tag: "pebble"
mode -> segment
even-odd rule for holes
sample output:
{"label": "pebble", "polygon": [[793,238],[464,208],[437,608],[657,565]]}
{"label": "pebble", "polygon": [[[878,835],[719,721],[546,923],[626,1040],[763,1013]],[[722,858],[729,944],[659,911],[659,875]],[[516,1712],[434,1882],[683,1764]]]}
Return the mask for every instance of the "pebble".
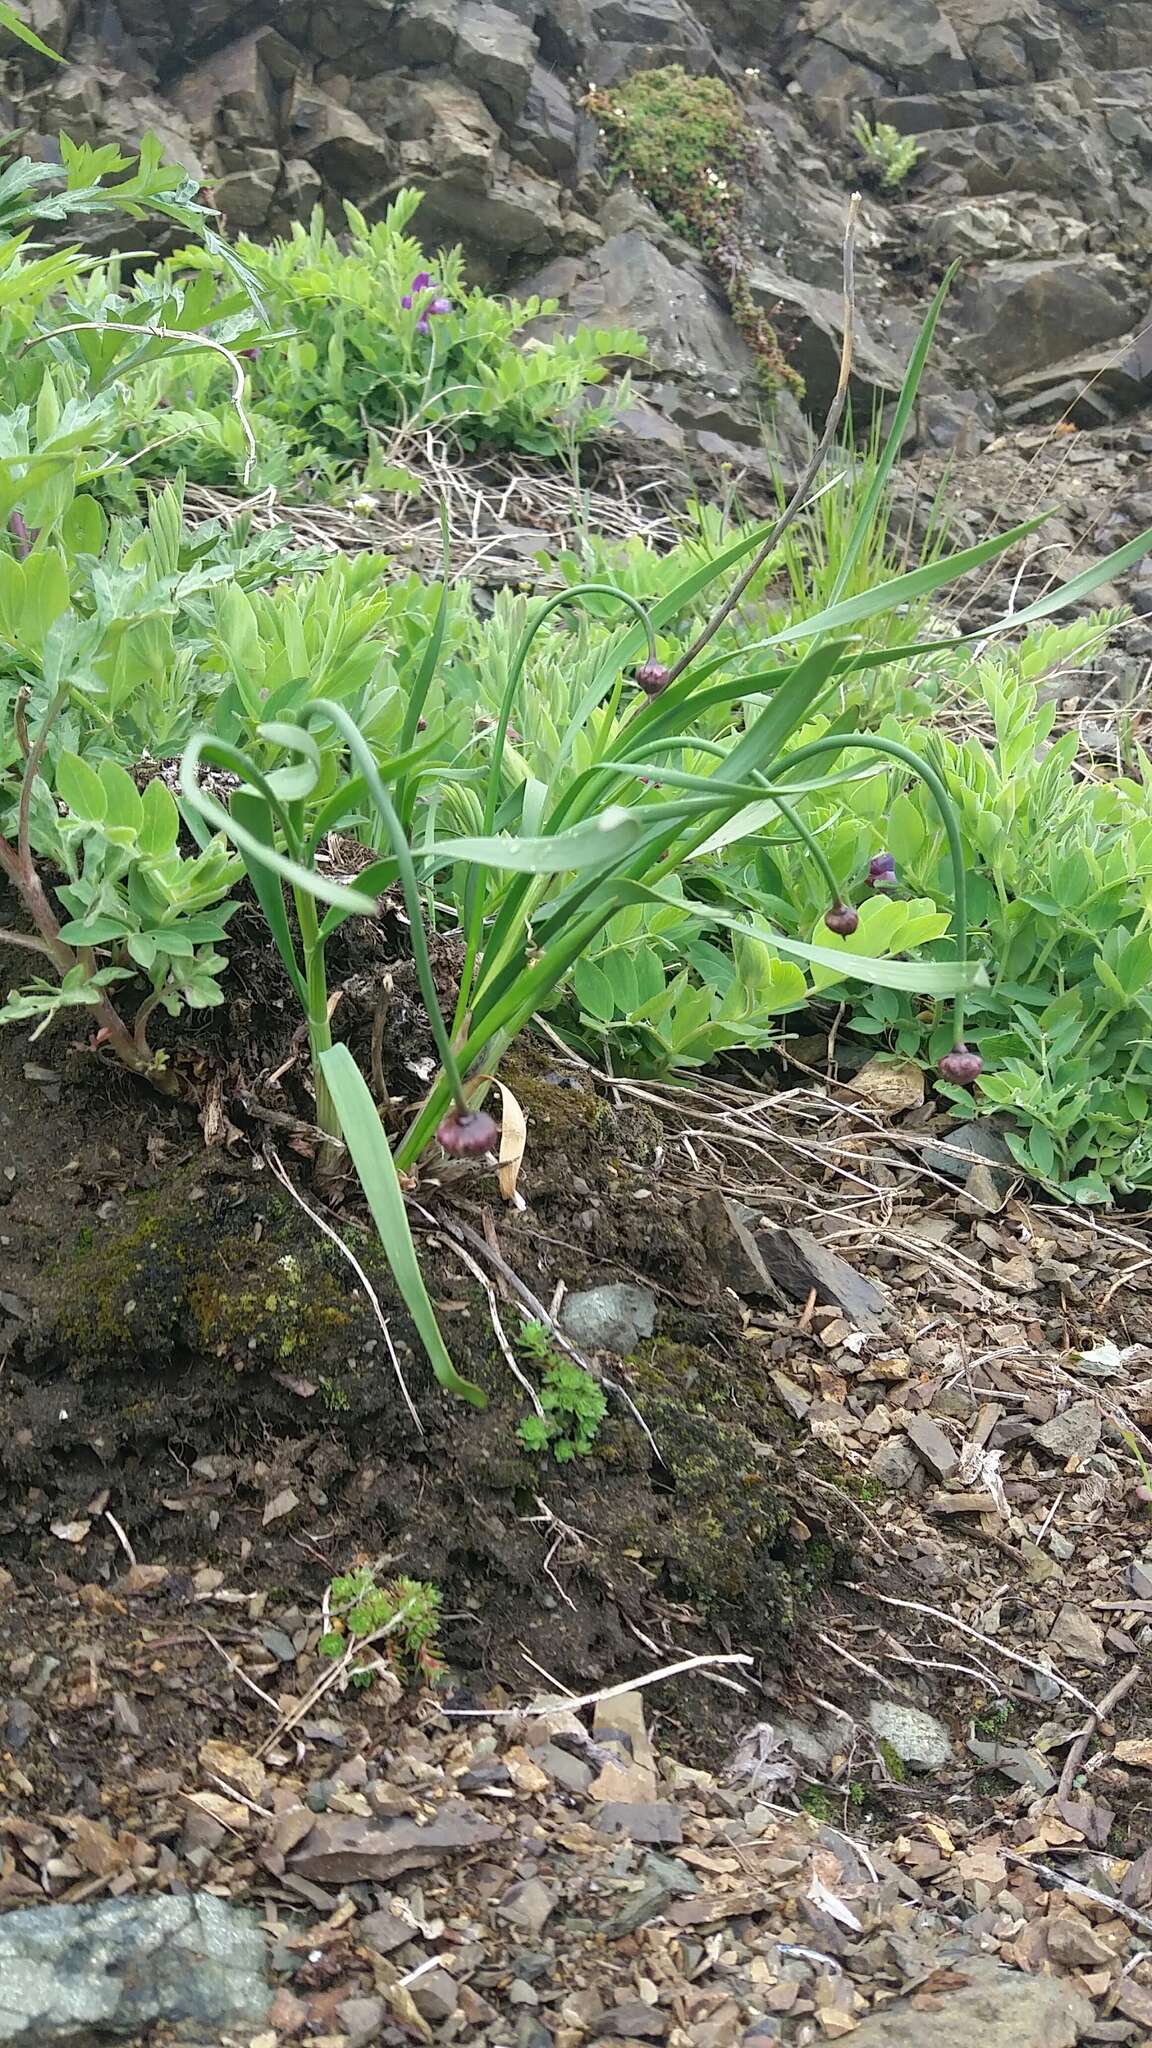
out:
{"label": "pebble", "polygon": [[410,1994],[417,2011],[430,2023],[448,2020],[457,2009],[459,2000],[459,1987],[448,1971],[437,1967],[412,1984]]}
{"label": "pebble", "polygon": [[520,1978],[515,1978],[509,1987],[508,1994],[509,2001],[514,2005],[534,2007],[539,2003],[538,1996],[530,1984]]}
{"label": "pebble", "polygon": [[942,1722],[922,1710],[892,1701],[873,1701],[869,1707],[869,1725],[878,1738],[888,1743],[902,1762],[915,1768],[929,1770],[941,1768],[953,1759],[953,1743],[949,1732]]}
{"label": "pebble", "polygon": [[1100,1411],[1094,1401],[1076,1402],[1033,1431],[1033,1441],[1052,1456],[1062,1459],[1073,1457],[1087,1459],[1097,1450],[1102,1426]]}
{"label": "pebble", "polygon": [[586,1795],[593,1781],[595,1774],[591,1766],[555,1744],[547,1743],[534,1752],[535,1760],[557,1785],[576,1796]]}
{"label": "pebble", "polygon": [[555,1895],[538,1879],[530,1879],[511,1887],[505,1894],[498,1909],[499,1916],[532,1936],[538,1935],[555,1908]]}

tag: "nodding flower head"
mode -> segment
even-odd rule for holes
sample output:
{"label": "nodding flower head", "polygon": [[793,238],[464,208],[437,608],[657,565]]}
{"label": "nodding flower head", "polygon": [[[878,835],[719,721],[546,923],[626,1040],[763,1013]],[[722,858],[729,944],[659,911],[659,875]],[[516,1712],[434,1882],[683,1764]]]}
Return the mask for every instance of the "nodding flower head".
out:
{"label": "nodding flower head", "polygon": [[649,696],[660,694],[667,686],[671,678],[671,672],[662,662],[649,658],[634,671],[634,681]]}
{"label": "nodding flower head", "polygon": [[897,879],[895,858],[890,852],[881,852],[870,859],[868,870],[868,884],[874,889],[890,889],[895,887]]}
{"label": "nodding flower head", "polygon": [[982,1072],[983,1062],[979,1053],[971,1049],[962,1041],[940,1059],[938,1071],[943,1078],[961,1086],[970,1086]]}
{"label": "nodding flower head", "polygon": [[848,937],[855,933],[859,925],[859,915],[854,906],[838,900],[825,913],[824,922],[827,928],[837,935]]}
{"label": "nodding flower head", "polygon": [[478,1157],[495,1149],[499,1140],[500,1130],[494,1119],[483,1109],[453,1110],[441,1122],[435,1135],[443,1149],[451,1155],[461,1157]]}
{"label": "nodding flower head", "polygon": [[411,280],[410,291],[416,293],[430,288],[432,284],[432,279],[430,274],[426,272],[420,272]]}

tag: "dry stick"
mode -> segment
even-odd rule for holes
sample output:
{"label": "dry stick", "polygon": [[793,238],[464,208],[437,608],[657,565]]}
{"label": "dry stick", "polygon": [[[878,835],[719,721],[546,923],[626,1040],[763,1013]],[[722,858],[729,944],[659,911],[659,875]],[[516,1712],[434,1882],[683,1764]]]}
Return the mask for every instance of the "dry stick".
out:
{"label": "dry stick", "polygon": [[862,195],[854,193],[850,199],[843,243],[843,283],[844,329],[837,385],[820,438],[789,501],[745,571],[687,651],[672,665],[667,682],[672,683],[691,665],[720,630],[803,507],[813,483],[835,439],[846,402],[853,357],[855,310],[855,238]]}
{"label": "dry stick", "polygon": [[1134,1685],[1142,1674],[1141,1666],[1137,1664],[1132,1666],[1098,1703],[1070,1749],[1061,1774],[1056,1796],[1058,1805],[1068,1799],[1073,1787],[1073,1780],[1090,1742],[1109,1713]]}
{"label": "dry stick", "polygon": [[425,1430],[406,1383],[379,1298],[363,1267],[347,1243],[326,1220],[313,1210],[296,1189],[273,1148],[265,1144],[264,1157],[281,1185],[315,1225],[340,1251],[357,1276],[380,1327],[404,1402],[420,1436],[425,1437]]}
{"label": "dry stick", "polygon": [[728,1653],[693,1657],[617,1685],[575,1698],[565,1697],[551,1702],[504,1710],[443,1708],[445,1718],[476,1718],[495,1721],[556,1712],[560,1707],[574,1711],[625,1696],[678,1675],[721,1665],[753,1666],[754,1658],[747,1653]]}
{"label": "dry stick", "polygon": [[[461,1245],[441,1237],[446,1249],[459,1259],[480,1285],[484,1293],[497,1342],[510,1371],[541,1421],[546,1421],[545,1411],[536,1390],[519,1365],[498,1312],[495,1290],[491,1281],[468,1251]],[[422,1207],[420,1211],[436,1229],[436,1219]]]}
{"label": "dry stick", "polygon": [[953,1615],[930,1605],[883,1594],[857,1582],[848,1582],[848,1588],[889,1606],[914,1612],[936,1619],[979,1642],[999,1656],[1013,1662],[1054,1683],[1093,1713],[1095,1709],[1092,1701],[1056,1671],[1034,1661],[1000,1643]]}
{"label": "dry stick", "polygon": [[1002,1848],[999,1852],[1005,1860],[1049,1881],[1059,1888],[1086,1898],[1097,1904],[1108,1908],[1110,1913],[1124,1917],[1148,1933],[1152,1933],[1152,1920],[1128,1904],[1120,1897],[1107,1894],[1048,1866],[1037,1862],[1030,1858]]}

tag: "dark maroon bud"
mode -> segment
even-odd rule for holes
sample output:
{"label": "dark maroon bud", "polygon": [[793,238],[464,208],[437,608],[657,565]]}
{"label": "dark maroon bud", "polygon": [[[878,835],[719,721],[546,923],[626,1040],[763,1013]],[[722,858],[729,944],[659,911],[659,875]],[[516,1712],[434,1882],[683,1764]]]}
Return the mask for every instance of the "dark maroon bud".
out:
{"label": "dark maroon bud", "polygon": [[965,1043],[961,1042],[940,1059],[938,1071],[942,1077],[960,1086],[970,1086],[983,1071],[983,1061],[979,1053],[971,1050]]}
{"label": "dark maroon bud", "polygon": [[499,1142],[500,1127],[486,1111],[479,1109],[460,1111],[453,1108],[437,1127],[437,1139],[445,1151],[455,1156],[477,1157],[494,1150]]}
{"label": "dark maroon bud", "polygon": [[641,664],[634,672],[634,680],[643,691],[650,696],[660,694],[667,686],[671,678],[671,671],[659,660],[651,659]]}
{"label": "dark maroon bud", "polygon": [[14,552],[17,558],[22,560],[26,558],[32,545],[32,537],[22,514],[17,510],[13,510],[9,517],[8,526],[14,542]]}
{"label": "dark maroon bud", "polygon": [[890,852],[883,852],[870,859],[868,871],[868,882],[871,887],[883,889],[895,886],[897,878],[895,858]]}
{"label": "dark maroon bud", "polygon": [[859,916],[856,908],[839,900],[825,913],[824,922],[828,929],[838,935],[847,937],[855,933],[859,925]]}

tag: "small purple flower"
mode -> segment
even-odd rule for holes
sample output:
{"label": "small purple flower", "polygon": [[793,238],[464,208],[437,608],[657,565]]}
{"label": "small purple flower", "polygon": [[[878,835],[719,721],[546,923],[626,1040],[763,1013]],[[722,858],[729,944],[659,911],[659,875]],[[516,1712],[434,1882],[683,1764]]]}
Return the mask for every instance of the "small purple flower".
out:
{"label": "small purple flower", "polygon": [[840,936],[851,936],[859,927],[859,916],[854,906],[838,900],[825,913],[824,922],[828,929]]}
{"label": "small purple flower", "polygon": [[412,309],[413,303],[413,295],[409,293],[403,296],[400,303],[402,308],[407,311]]}
{"label": "small purple flower", "polygon": [[430,288],[433,282],[430,274],[426,272],[419,272],[412,280],[410,288],[411,293],[415,294]]}
{"label": "small purple flower", "polygon": [[454,1109],[441,1121],[436,1133],[437,1139],[445,1151],[454,1156],[480,1156],[495,1149],[500,1137],[499,1126],[484,1109],[470,1109],[463,1111]]}
{"label": "small purple flower", "polygon": [[648,696],[659,695],[668,685],[671,679],[671,672],[660,660],[649,659],[636,668],[633,679]]}
{"label": "small purple flower", "polygon": [[447,297],[438,297],[433,299],[428,309],[432,315],[442,316],[451,313],[453,309],[453,302]]}
{"label": "small purple flower", "polygon": [[940,1059],[938,1071],[943,1078],[961,1086],[970,1086],[978,1077],[983,1069],[983,1061],[979,1053],[971,1049],[962,1041]]}
{"label": "small purple flower", "polygon": [[416,332],[423,335],[429,334],[431,330],[429,321],[427,317],[422,315],[418,320],[416,324]]}
{"label": "small purple flower", "polygon": [[897,878],[895,858],[890,852],[883,852],[872,857],[869,863],[868,874],[868,885],[874,889],[891,889],[896,886]]}

